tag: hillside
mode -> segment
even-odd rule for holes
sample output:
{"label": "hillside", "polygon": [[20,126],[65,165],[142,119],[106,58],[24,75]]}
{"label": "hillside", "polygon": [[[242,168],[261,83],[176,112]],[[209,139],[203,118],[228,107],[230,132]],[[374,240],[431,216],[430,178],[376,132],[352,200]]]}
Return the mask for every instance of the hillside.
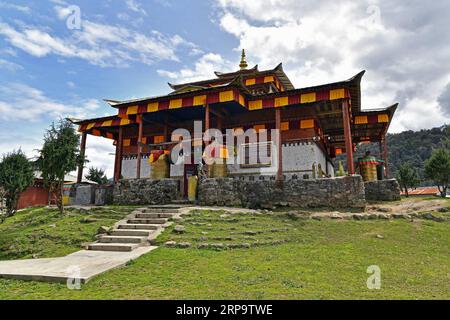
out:
{"label": "hillside", "polygon": [[[407,131],[395,134],[388,134],[387,136],[389,149],[389,163],[392,175],[395,176],[398,169],[403,163],[409,162],[413,167],[418,169],[419,175],[423,179],[424,162],[430,157],[434,149],[444,146],[444,140],[450,138],[450,127],[449,125],[438,128],[416,131]],[[354,156],[355,159],[363,157],[366,151],[370,150],[372,154],[378,157],[379,155],[379,147],[377,142],[373,144],[363,145],[359,146],[357,151]],[[339,158],[345,165],[345,155]]]}

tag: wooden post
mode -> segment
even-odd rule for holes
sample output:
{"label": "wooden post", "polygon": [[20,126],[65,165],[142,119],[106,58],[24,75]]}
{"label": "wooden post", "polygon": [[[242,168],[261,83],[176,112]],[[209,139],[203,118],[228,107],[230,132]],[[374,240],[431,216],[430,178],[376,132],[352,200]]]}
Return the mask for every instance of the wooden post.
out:
{"label": "wooden post", "polygon": [[87,137],[87,133],[83,131],[82,136],[80,148],[80,155],[83,160],[83,163],[80,164],[78,168],[78,172],[77,181],[78,184],[82,182],[83,175],[84,161],[86,145]]}
{"label": "wooden post", "polygon": [[209,130],[210,128],[210,109],[209,104],[206,104],[205,107],[205,131]]}
{"label": "wooden post", "polygon": [[349,175],[351,175],[355,173],[354,167],[353,154],[353,145],[351,133],[351,127],[349,111],[349,106],[348,101],[344,101],[342,106],[343,110],[343,122],[344,132],[345,144],[347,160],[347,167]]}
{"label": "wooden post", "polygon": [[122,156],[123,136],[123,128],[121,127],[119,127],[119,135],[118,140],[116,146],[116,155],[115,174],[115,179],[114,177],[115,182],[118,182],[120,180],[122,167]]}
{"label": "wooden post", "polygon": [[386,136],[384,136],[382,141],[383,143],[383,159],[385,163],[385,170],[386,178],[388,178],[390,177],[390,173],[388,159],[388,147],[387,140]]}
{"label": "wooden post", "polygon": [[136,176],[138,180],[139,179],[141,178],[141,166],[142,152],[142,148],[140,144],[142,142],[143,130],[143,117],[141,114],[137,116],[137,120],[139,125],[138,134],[138,141],[137,160],[137,172]]}
{"label": "wooden post", "polygon": [[275,110],[275,126],[277,131],[278,139],[278,163],[277,176],[276,178],[278,182],[280,182],[284,180],[283,173],[283,165],[282,163],[283,159],[282,154],[282,147],[281,126],[281,109],[279,108]]}

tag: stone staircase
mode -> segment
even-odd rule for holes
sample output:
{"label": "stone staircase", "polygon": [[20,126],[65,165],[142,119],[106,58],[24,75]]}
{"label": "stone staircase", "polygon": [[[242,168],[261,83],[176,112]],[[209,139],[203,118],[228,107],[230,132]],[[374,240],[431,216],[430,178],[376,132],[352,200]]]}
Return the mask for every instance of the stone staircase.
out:
{"label": "stone staircase", "polygon": [[97,242],[87,245],[86,250],[103,251],[130,252],[139,247],[151,245],[158,236],[163,232],[165,228],[172,224],[168,219],[178,216],[180,207],[181,206],[176,205],[172,206],[167,206],[149,207],[135,210],[128,217],[123,220],[118,222],[107,234],[100,236]]}

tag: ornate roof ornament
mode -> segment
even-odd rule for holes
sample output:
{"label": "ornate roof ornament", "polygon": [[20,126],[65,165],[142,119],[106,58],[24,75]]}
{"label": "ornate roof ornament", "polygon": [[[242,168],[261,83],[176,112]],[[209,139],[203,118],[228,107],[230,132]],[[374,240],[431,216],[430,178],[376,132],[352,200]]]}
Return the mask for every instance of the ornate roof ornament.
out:
{"label": "ornate roof ornament", "polygon": [[241,70],[246,70],[248,66],[246,59],[246,56],[245,49],[242,50],[241,60],[239,66]]}

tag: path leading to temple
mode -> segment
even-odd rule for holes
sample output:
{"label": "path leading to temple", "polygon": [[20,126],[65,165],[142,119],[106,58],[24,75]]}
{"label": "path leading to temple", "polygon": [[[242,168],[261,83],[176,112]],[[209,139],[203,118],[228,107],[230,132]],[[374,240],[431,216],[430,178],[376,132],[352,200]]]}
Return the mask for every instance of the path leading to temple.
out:
{"label": "path leading to temple", "polygon": [[0,277],[22,280],[29,280],[51,282],[75,282],[85,283],[95,276],[115,268],[120,267],[137,258],[157,248],[151,245],[156,238],[171,224],[170,217],[175,219],[181,214],[179,206],[160,206],[137,209],[124,219],[115,224],[113,228],[107,233],[99,236],[98,241],[86,246],[86,250],[82,250],[64,257],[54,258],[4,261],[0,261]]}

